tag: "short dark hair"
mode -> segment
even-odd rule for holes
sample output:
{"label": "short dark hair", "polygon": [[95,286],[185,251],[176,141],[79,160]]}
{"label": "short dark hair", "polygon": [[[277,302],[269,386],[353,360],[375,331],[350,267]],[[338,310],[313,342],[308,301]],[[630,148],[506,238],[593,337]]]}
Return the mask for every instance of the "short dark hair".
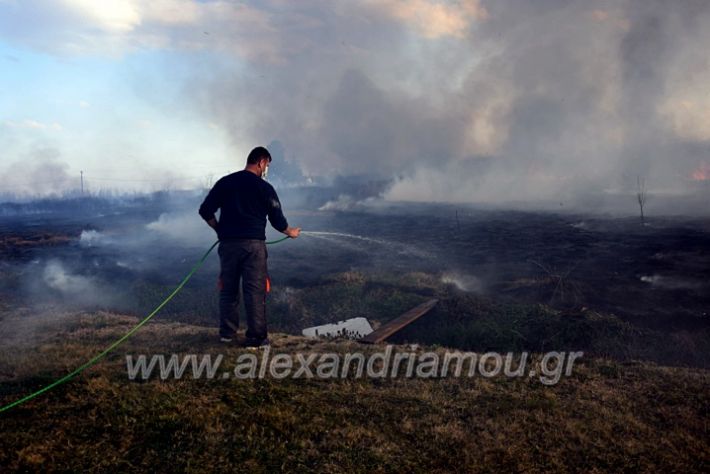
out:
{"label": "short dark hair", "polygon": [[268,150],[262,146],[258,146],[252,150],[249,154],[247,158],[247,164],[257,164],[260,160],[267,157],[270,163],[272,160],[271,156]]}

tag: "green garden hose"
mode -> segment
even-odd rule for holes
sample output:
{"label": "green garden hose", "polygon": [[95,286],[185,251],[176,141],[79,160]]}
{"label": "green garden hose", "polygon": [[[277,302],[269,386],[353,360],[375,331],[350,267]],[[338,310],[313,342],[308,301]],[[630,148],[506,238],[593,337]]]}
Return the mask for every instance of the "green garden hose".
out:
{"label": "green garden hose", "polygon": [[[178,293],[192,276],[202,265],[208,256],[214,248],[220,241],[218,240],[213,244],[169,296],[154,309],[151,313],[132,328],[124,335],[113,343],[100,353],[70,373],[42,388],[0,408],[1,413],[30,400],[51,389],[68,381],[95,364],[111,352],[126,340],[151,319]],[[289,238],[288,236],[272,241],[268,241],[265,243],[269,245],[279,243]]]}

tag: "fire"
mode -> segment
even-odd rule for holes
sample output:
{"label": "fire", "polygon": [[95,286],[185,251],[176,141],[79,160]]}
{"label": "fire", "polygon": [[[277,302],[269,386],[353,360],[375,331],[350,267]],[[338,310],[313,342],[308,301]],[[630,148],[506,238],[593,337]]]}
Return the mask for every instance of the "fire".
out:
{"label": "fire", "polygon": [[693,171],[691,175],[691,179],[695,181],[703,181],[710,180],[710,166],[706,163],[702,163],[698,168]]}

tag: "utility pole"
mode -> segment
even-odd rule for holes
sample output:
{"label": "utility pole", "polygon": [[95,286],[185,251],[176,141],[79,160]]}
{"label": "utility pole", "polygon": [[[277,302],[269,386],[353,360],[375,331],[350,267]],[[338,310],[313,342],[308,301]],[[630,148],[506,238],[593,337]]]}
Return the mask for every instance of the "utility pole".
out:
{"label": "utility pole", "polygon": [[80,170],[81,187],[81,194],[83,197],[84,192],[83,179],[83,169],[81,172]]}

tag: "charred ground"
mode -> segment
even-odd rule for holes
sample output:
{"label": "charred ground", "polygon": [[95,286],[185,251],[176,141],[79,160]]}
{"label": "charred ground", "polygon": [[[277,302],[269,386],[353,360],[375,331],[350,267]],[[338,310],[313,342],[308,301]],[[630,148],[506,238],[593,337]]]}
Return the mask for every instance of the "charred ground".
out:
{"label": "charred ground", "polygon": [[[503,211],[462,206],[393,204],[339,212],[304,209],[286,212],[291,222],[309,230],[300,239],[269,247],[270,271],[274,289],[268,301],[271,329],[298,334],[303,327],[362,315],[381,323],[428,297],[438,296],[443,303],[430,314],[397,337],[402,341],[448,344],[466,349],[543,349],[562,344],[617,357],[650,359],[656,362],[707,367],[708,359],[710,283],[710,221],[699,218],[651,217],[643,224],[636,218],[541,212]],[[137,315],[146,314],[174,287],[216,237],[197,216],[196,197],[158,194],[148,199],[57,204],[33,214],[26,209],[0,221],[0,249],[3,268],[0,291],[5,305],[32,306],[62,302],[71,308],[115,310]],[[160,315],[164,319],[214,326],[217,318],[216,291],[218,260],[214,254],[188,285]],[[670,349],[664,341],[668,338],[676,342]]]}

